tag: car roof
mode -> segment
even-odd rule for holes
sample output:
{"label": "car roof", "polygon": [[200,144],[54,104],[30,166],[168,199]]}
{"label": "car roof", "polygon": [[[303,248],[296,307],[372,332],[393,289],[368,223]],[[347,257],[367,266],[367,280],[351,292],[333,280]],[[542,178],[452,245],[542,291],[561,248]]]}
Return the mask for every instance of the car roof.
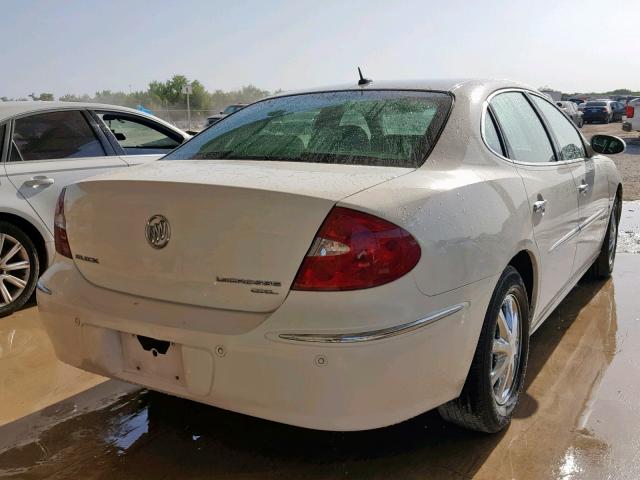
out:
{"label": "car roof", "polygon": [[480,87],[487,91],[493,91],[505,88],[520,88],[533,91],[538,91],[537,89],[520,82],[505,79],[483,78],[457,78],[441,79],[436,78],[432,79],[399,81],[373,81],[365,85],[359,86],[356,80],[352,83],[335,85],[326,87],[308,89],[302,90],[281,92],[268,98],[271,98],[308,93],[318,93],[332,91],[355,90],[353,91],[370,90],[417,90],[438,91],[455,93],[468,94]]}
{"label": "car roof", "polygon": [[81,102],[42,101],[11,101],[9,102],[0,102],[0,122],[17,115],[28,113],[32,113],[51,110],[72,109],[88,109],[109,110],[140,114],[144,112],[129,108],[112,105],[95,103]]}

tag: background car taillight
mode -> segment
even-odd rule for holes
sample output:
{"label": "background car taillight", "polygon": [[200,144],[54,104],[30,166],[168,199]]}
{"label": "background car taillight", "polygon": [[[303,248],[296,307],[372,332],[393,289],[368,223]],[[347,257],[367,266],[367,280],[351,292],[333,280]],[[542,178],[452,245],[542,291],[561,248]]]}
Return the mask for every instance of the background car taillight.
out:
{"label": "background car taillight", "polygon": [[72,258],[72,254],[69,243],[66,230],[66,220],[64,210],[64,200],[66,191],[66,187],[62,189],[62,190],[58,198],[55,209],[54,222],[54,231],[55,251],[68,258]]}
{"label": "background car taillight", "polygon": [[635,110],[633,106],[627,106],[626,109],[626,115],[627,119],[635,117],[634,116],[634,110]]}
{"label": "background car taillight", "polygon": [[342,207],[335,207],[330,212],[321,227],[299,270],[292,286],[292,290],[336,291],[362,289],[374,287],[396,280],[413,269],[420,259],[421,251],[419,244],[411,234],[397,225],[369,214]]}

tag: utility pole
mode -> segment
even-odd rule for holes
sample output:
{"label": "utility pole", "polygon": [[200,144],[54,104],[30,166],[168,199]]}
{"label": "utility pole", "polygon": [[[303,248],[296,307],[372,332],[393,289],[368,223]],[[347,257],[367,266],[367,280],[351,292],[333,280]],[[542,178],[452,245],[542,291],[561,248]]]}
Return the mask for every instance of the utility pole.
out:
{"label": "utility pole", "polygon": [[192,93],[192,85],[189,83],[182,87],[182,93],[186,95],[187,110],[188,120],[188,129],[190,132],[191,128],[191,122],[190,101],[190,96]]}

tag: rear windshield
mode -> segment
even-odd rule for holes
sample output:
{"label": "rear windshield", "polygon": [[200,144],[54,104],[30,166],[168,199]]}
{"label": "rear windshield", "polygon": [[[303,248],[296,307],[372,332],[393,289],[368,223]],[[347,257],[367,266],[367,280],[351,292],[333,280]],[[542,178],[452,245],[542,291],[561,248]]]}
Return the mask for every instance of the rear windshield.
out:
{"label": "rear windshield", "polygon": [[595,101],[591,102],[587,102],[586,105],[587,106],[605,106],[608,104],[605,102],[600,102]]}
{"label": "rear windshield", "polygon": [[262,101],[249,106],[217,123],[165,157],[165,160],[200,159],[206,160],[221,159],[288,161],[403,167],[417,167],[423,163],[442,129],[452,104],[451,96],[441,92],[368,90],[364,91],[342,91],[286,96]]}

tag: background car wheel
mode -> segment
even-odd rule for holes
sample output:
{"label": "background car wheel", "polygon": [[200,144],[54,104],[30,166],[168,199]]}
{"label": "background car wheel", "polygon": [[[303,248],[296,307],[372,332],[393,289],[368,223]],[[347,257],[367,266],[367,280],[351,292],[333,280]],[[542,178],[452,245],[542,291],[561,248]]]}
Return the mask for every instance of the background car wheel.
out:
{"label": "background car wheel", "polygon": [[523,387],[529,348],[529,307],[527,293],[521,277],[515,268],[508,266],[501,276],[492,297],[484,322],[472,364],[460,397],[439,407],[439,413],[446,420],[466,428],[491,433],[502,430],[509,424]]}
{"label": "background car wheel", "polygon": [[38,255],[35,246],[30,238],[21,230],[12,224],[0,220],[0,317],[8,315],[20,308],[29,300],[35,288],[40,271]]}
{"label": "background car wheel", "polygon": [[580,119],[578,123],[578,128],[582,128],[584,124],[584,120]]}
{"label": "background car wheel", "polygon": [[609,124],[611,121],[611,116],[607,116],[604,121],[605,124]]}
{"label": "background car wheel", "polygon": [[619,198],[616,197],[609,220],[608,228],[599,254],[587,274],[588,277],[594,279],[605,279],[610,277],[614,268],[618,234],[618,227],[620,215],[620,207]]}

